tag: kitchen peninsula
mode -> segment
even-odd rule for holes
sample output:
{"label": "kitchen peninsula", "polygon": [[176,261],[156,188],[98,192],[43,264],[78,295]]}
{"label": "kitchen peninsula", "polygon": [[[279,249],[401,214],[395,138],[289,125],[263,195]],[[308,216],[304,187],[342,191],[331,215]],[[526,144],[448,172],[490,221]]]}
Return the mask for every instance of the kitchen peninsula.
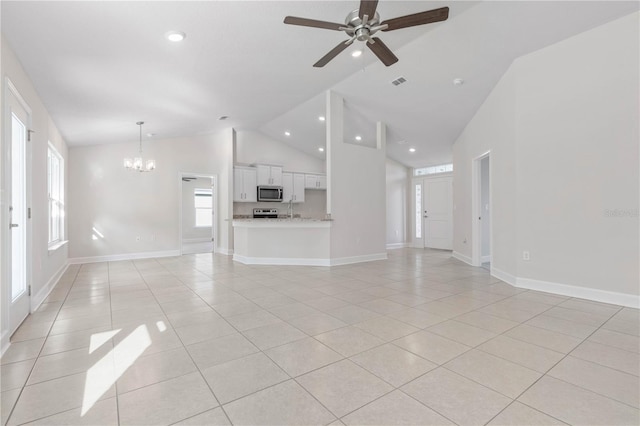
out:
{"label": "kitchen peninsula", "polygon": [[296,218],[245,218],[247,219],[233,219],[234,243],[234,251],[233,260],[246,264],[283,265],[297,265],[330,266],[330,230],[332,221],[328,220]]}

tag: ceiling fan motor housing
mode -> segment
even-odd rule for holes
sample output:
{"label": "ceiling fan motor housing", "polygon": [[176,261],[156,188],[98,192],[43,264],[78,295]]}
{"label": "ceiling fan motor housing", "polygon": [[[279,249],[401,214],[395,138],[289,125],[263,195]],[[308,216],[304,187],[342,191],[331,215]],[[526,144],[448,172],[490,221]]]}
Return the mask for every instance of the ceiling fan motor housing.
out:
{"label": "ceiling fan motor housing", "polygon": [[346,25],[354,29],[353,33],[358,41],[368,41],[373,34],[371,32],[371,28],[376,26],[379,24],[380,20],[379,14],[376,12],[372,18],[369,16],[365,24],[359,16],[359,9],[356,9],[347,15],[347,17],[345,20]]}

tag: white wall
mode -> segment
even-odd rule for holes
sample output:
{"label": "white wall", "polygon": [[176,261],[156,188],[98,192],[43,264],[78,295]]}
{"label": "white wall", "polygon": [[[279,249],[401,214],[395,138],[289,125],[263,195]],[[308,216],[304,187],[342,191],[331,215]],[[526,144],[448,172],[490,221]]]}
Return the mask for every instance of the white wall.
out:
{"label": "white wall", "polygon": [[188,240],[199,240],[208,239],[209,243],[212,236],[212,227],[196,227],[195,220],[195,205],[194,194],[195,189],[210,189],[212,185],[212,178],[197,177],[196,179],[186,181],[182,181],[182,237],[183,241]]}
{"label": "white wall", "polygon": [[237,132],[234,156],[235,163],[246,164],[251,164],[258,163],[265,164],[280,165],[284,167],[284,171],[314,173],[326,173],[325,161],[307,154],[278,141],[274,140],[259,132],[246,130]]}
{"label": "white wall", "polygon": [[[455,251],[471,257],[471,160],[491,149],[493,209],[493,266],[499,275],[525,287],[564,292],[616,303],[637,304],[639,291],[638,198],[639,189],[638,140],[639,13],[635,13],[581,34],[516,60],[454,145],[455,201]],[[607,217],[607,211],[624,211],[627,217]],[[531,252],[531,261],[521,261],[523,249]]]}
{"label": "white wall", "polygon": [[384,131],[379,132],[381,147],[377,149],[343,143],[343,113],[344,103],[342,97],[336,93],[329,91],[327,95],[327,128],[328,212],[332,215],[331,241],[330,250],[332,262],[347,259],[358,259],[362,260],[386,257],[386,191],[384,190],[386,183],[386,135]]}
{"label": "white wall", "polygon": [[[219,133],[194,137],[147,141],[143,142],[144,157],[155,158],[157,165],[156,171],[148,173],[139,173],[126,170],[122,167],[123,158],[134,154],[137,148],[135,140],[125,143],[70,148],[69,174],[70,184],[69,234],[70,238],[69,257],[74,258],[98,257],[146,253],[169,254],[179,251],[179,189],[182,182],[178,173],[184,172],[218,176],[218,239],[216,251],[228,252],[233,243],[230,231],[232,166],[233,130],[229,129]],[[99,231],[104,237],[97,235],[93,228]]]}
{"label": "white wall", "polygon": [[[1,44],[1,70],[2,78],[0,99],[2,99],[2,128],[4,129],[5,112],[4,107],[6,77],[11,80],[32,111],[32,124],[30,128],[35,131],[30,142],[31,162],[31,173],[28,178],[31,194],[31,199],[28,205],[32,208],[31,231],[31,262],[32,308],[42,302],[66,265],[67,257],[67,245],[51,252],[48,251],[48,212],[47,157],[48,141],[53,144],[65,160],[65,165],[68,171],[68,153],[66,144],[49,115],[31,82],[11,48],[2,37]],[[6,253],[8,238],[8,201],[5,197],[8,183],[5,179],[5,174],[8,158],[5,158],[6,146],[5,134],[2,132],[2,160],[0,164],[1,188],[1,229],[2,245],[0,252]],[[2,278],[0,312],[0,333],[4,334],[7,330],[8,299],[9,287],[8,270],[4,256],[0,271]],[[68,173],[65,175],[65,191],[68,195]]]}
{"label": "white wall", "polygon": [[408,240],[408,236],[410,219],[409,215],[410,195],[410,169],[394,160],[387,158],[386,161],[386,242],[387,246],[397,246],[405,244]]}

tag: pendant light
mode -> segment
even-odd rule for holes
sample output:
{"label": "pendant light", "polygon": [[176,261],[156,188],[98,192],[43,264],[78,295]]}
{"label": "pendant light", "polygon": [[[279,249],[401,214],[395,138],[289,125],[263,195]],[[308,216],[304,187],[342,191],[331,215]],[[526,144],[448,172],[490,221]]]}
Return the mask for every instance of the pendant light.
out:
{"label": "pendant light", "polygon": [[145,122],[140,121],[136,123],[139,127],[140,136],[139,137],[139,156],[132,159],[130,158],[124,158],[124,167],[129,170],[140,172],[149,172],[155,169],[156,165],[155,160],[151,159],[144,161],[142,155],[142,126]]}

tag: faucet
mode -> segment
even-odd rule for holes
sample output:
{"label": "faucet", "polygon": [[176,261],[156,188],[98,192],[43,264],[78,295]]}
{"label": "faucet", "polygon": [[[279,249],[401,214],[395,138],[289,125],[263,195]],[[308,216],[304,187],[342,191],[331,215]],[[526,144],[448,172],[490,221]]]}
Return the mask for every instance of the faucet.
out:
{"label": "faucet", "polygon": [[293,197],[291,197],[288,204],[288,211],[287,215],[288,215],[290,219],[293,219]]}

